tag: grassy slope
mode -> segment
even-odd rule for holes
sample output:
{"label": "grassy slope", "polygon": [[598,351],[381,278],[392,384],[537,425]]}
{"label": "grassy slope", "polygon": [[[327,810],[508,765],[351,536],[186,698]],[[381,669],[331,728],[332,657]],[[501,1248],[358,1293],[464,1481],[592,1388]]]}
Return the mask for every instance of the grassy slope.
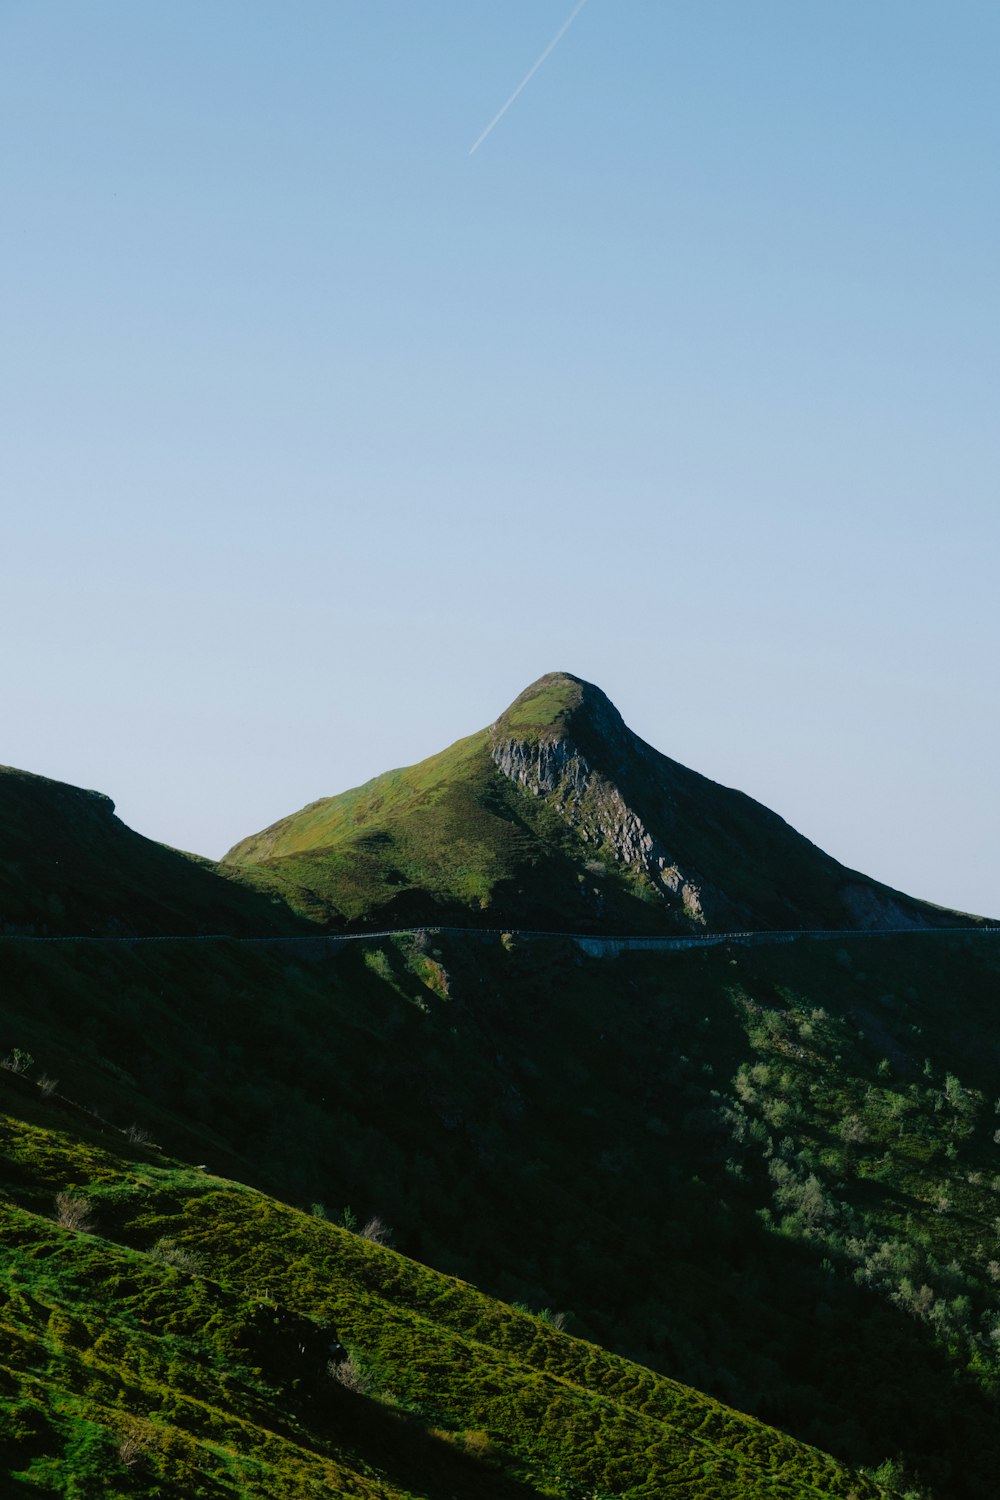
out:
{"label": "grassy slope", "polygon": [[131,831],[114,816],[114,805],[107,796],[0,766],[0,931],[45,934],[99,934],[248,932],[291,931],[298,925],[288,910],[257,891],[236,872],[162,846]]}
{"label": "grassy slope", "polygon": [[[240,1186],[195,1172],[148,1150],[123,1157],[61,1122],[52,1103],[50,1124],[4,1115],[0,1214],[5,1252],[0,1278],[0,1456],[10,1495],[282,1497],[336,1495],[500,1500],[607,1495],[642,1497],[873,1496],[883,1491],[822,1455],[675,1382],[626,1362],[368,1241]],[[326,1376],[323,1350],[335,1327],[368,1377],[369,1394],[349,1393]],[[95,1233],[68,1231],[50,1221],[53,1194],[79,1189],[96,1215]],[[201,1260],[198,1272],[174,1269],[149,1253],[165,1238]],[[123,1440],[132,1444],[132,1466],[123,1463]],[[30,1097],[19,1113],[39,1113]]]}
{"label": "grassy slope", "polygon": [[0,1042],[35,1054],[27,1079],[44,1070],[63,1079],[58,1091],[97,1106],[115,1128],[137,1120],[174,1151],[299,1202],[385,1214],[408,1252],[528,1306],[570,1308],[578,1330],[842,1456],[871,1465],[896,1454],[938,1495],[989,1496],[996,1467],[1000,1256],[994,1019],[1000,955],[995,939],[929,934],[588,961],[572,945],[447,939],[436,948],[402,939],[320,953],[312,944],[181,943],[143,947],[2,943],[4,1027]]}
{"label": "grassy slope", "polygon": [[[669,760],[632,735],[602,692],[565,673],[544,676],[517,699],[495,725],[414,766],[390,772],[339,796],[322,799],[234,846],[225,863],[259,875],[306,915],[324,922],[379,925],[447,918],[542,928],[631,931],[687,930],[691,925],[676,901],[666,900],[646,877],[631,871],[557,810],[558,796],[535,797],[503,776],[490,757],[494,739],[525,744],[566,740],[619,789],[626,803],[702,890],[708,926],[715,929],[954,924],[956,915],[937,910],[844,869],[763,806]],[[590,789],[573,813],[593,826],[601,823],[600,790]]]}
{"label": "grassy slope", "polygon": [[235,847],[223,863],[272,888],[304,915],[332,925],[395,925],[413,921],[454,920],[499,925],[518,920],[533,926],[598,930],[610,920],[620,930],[652,931],[663,929],[664,916],[629,878],[610,865],[595,894],[595,882],[581,879],[586,847],[545,803],[530,798],[499,774],[490,757],[488,735],[484,731],[413,767],[393,771],[338,797],[321,800]]}

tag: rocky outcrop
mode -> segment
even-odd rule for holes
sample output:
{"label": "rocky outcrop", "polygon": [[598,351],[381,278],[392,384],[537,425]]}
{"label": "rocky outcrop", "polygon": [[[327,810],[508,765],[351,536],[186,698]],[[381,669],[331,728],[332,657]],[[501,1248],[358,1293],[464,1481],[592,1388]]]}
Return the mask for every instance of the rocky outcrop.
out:
{"label": "rocky outcrop", "polygon": [[524,740],[497,736],[491,744],[492,759],[502,774],[534,796],[550,798],[555,809],[576,832],[584,843],[592,845],[596,853],[606,853],[650,883],[664,898],[677,898],[686,916],[693,922],[704,923],[700,886],[684,874],[659,840],[649,831],[635,811],[629,807],[616,784],[592,768],[574,743],[567,739]]}
{"label": "rocky outcrop", "polygon": [[588,764],[569,742],[563,740],[531,742],[513,739],[494,740],[491,751],[494,762],[504,775],[537,796],[562,793],[560,804],[565,806],[565,798],[580,798],[589,787],[591,774]]}

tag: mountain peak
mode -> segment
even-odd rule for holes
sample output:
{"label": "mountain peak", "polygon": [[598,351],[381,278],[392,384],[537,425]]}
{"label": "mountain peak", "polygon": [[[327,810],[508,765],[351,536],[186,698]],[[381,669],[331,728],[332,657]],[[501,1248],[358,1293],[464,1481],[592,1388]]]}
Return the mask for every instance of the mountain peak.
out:
{"label": "mountain peak", "polygon": [[556,670],[532,682],[491,725],[416,765],[392,771],[335,797],[321,799],[238,843],[225,858],[228,865],[265,867],[260,877],[304,915],[332,925],[468,920],[567,931],[671,932],[948,926],[958,920],[842,867],[764,806],[669,759],[630,730],[602,689],[570,673]]}
{"label": "mountain peak", "polygon": [[535,742],[561,739],[584,726],[605,734],[618,734],[625,730],[624,722],[611,701],[600,688],[568,672],[557,671],[545,674],[527,687],[499,717],[490,729],[494,738],[510,738]]}

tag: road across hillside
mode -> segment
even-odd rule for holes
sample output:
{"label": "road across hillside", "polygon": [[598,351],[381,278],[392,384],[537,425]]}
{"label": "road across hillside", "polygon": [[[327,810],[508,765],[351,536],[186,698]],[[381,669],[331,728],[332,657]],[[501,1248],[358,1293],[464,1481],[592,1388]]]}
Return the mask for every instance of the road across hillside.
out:
{"label": "road across hillside", "polygon": [[830,940],[893,936],[911,937],[1000,935],[1000,925],[931,928],[737,931],[686,936],[611,935],[545,930],[428,925],[347,933],[304,935],[240,937],[224,933],[192,935],[125,936],[76,935],[69,936],[1,935],[0,942],[35,943],[99,943],[123,945],[225,941],[244,944],[277,946],[284,951],[301,951],[312,956],[348,943],[369,942],[388,938],[445,935],[483,939],[558,940],[574,942],[591,957],[612,957],[624,951],[678,951],[729,945],[761,945],[792,942],[799,939]]}

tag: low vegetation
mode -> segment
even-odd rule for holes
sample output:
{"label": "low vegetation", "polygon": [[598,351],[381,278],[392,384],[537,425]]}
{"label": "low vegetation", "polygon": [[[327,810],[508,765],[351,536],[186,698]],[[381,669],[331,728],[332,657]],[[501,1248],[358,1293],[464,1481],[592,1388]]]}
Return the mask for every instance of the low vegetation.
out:
{"label": "low vegetation", "polygon": [[[136,1163],[66,1134],[8,1116],[3,1120],[5,1190],[0,1225],[6,1252],[0,1278],[0,1460],[16,1495],[314,1497],[535,1497],[703,1495],[709,1497],[877,1496],[884,1487],[699,1393],[568,1336],[548,1320],[515,1311],[356,1234],[248,1189],[168,1162]],[[59,1200],[86,1201],[98,1234],[45,1212],[55,1183],[68,1180]]]}
{"label": "low vegetation", "polygon": [[[570,931],[627,932],[938,925],[975,921],[933,908],[844,869],[766,808],[683,767],[637,739],[600,690],[565,673],[550,673],[526,689],[493,725],[414,766],[392,771],[340,795],[323,798],[234,846],[222,867],[287,902],[301,916],[332,927],[378,928],[429,921]],[[558,746],[561,769],[526,787],[500,770],[495,755],[513,743],[523,752],[522,764],[532,765],[540,746]]]}
{"label": "low vegetation", "polygon": [[7,767],[0,767],[0,934],[42,937],[89,934],[126,938],[140,934],[277,933],[293,931],[302,926],[282,901],[256,891],[232,869],[222,872],[210,861],[169,849],[132,831],[119,821],[109,797]]}
{"label": "low vegetation", "polygon": [[[572,943],[424,936],[321,948],[300,943],[4,944],[6,1046],[32,1055],[28,1073],[0,1072],[11,1111],[80,1137],[78,1165],[69,1173],[44,1130],[7,1172],[37,1186],[33,1210],[54,1221],[56,1193],[82,1200],[99,1236],[120,1232],[85,1140],[151,1169],[164,1148],[308,1210],[305,1235],[336,1233],[368,1256],[391,1256],[378,1242],[389,1230],[400,1251],[528,1310],[529,1326],[584,1337],[916,1493],[986,1497],[1000,1456],[996,1434],[1000,1265],[1000,1169],[992,1014],[1000,960],[993,938],[926,934],[588,959]],[[196,1216],[208,1179],[201,1175],[183,1221],[149,1218],[143,1252],[162,1269],[194,1273],[215,1232]],[[280,1270],[260,1255],[244,1284],[275,1291]],[[63,1080],[47,1098],[35,1081],[45,1073]],[[371,1379],[373,1350],[362,1350],[358,1368]]]}
{"label": "low vegetation", "polygon": [[[530,688],[488,732],[267,829],[220,868],[138,838],[116,820],[107,798],[0,770],[0,1233],[0,1458],[7,1496],[312,1497],[587,1500],[830,1495],[846,1499],[993,1500],[1000,1461],[1000,1053],[994,1028],[1000,949],[996,932],[939,930],[959,921],[843,871],[767,811],[643,747],[597,690],[557,673]],[[717,871],[715,912],[761,928],[832,926],[834,917],[928,923],[926,930],[601,956],[568,938],[533,937],[525,928],[660,931],[712,917],[710,883],[669,907],[611,846],[669,826],[692,869]],[[414,931],[350,942],[316,932],[411,922]],[[571,768],[557,786],[520,784],[536,762]],[[428,913],[448,916],[462,931],[428,929]]]}

